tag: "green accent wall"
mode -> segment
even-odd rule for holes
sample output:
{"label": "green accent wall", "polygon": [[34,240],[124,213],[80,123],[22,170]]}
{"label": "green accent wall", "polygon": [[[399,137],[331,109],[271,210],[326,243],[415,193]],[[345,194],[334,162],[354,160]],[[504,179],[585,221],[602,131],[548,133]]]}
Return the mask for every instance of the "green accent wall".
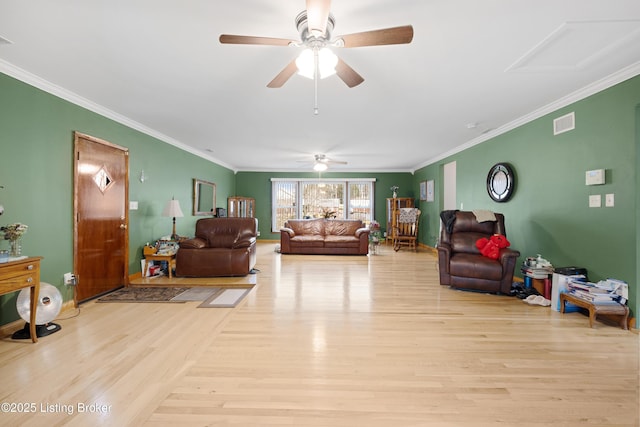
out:
{"label": "green accent wall", "polygon": [[413,176],[409,173],[341,173],[337,172],[309,173],[302,172],[298,173],[270,172],[238,172],[236,176],[236,186],[239,196],[256,198],[256,215],[262,239],[271,240],[280,240],[279,232],[271,233],[271,178],[306,178],[313,179],[324,178],[329,179],[336,178],[348,180],[354,180],[360,178],[375,178],[374,191],[375,202],[374,217],[384,229],[386,222],[386,198],[392,197],[391,186],[399,186],[398,197],[417,197],[417,193],[413,187]]}
{"label": "green accent wall", "polygon": [[[385,199],[391,196],[390,186],[399,185],[399,196],[418,198],[420,181],[435,180],[435,202],[416,201],[421,211],[420,242],[429,246],[436,246],[443,200],[443,166],[454,160],[457,165],[457,207],[463,202],[465,210],[486,209],[505,213],[508,238],[523,257],[541,254],[556,266],[578,266],[587,268],[592,282],[609,276],[626,281],[630,284],[630,307],[636,317],[639,309],[637,285],[640,275],[637,257],[640,252],[640,191],[640,77],[635,77],[487,141],[410,173],[321,173],[326,178],[375,178],[375,219],[385,226]],[[191,235],[197,218],[192,216],[192,179],[197,178],[217,183],[217,207],[226,207],[226,197],[236,195],[255,198],[262,240],[279,240],[279,234],[271,232],[271,178],[319,178],[317,173],[235,172],[0,73],[0,186],[0,202],[5,208],[0,224],[21,222],[30,226],[23,240],[23,253],[43,256],[42,280],[58,287],[67,301],[73,294],[62,282],[63,273],[73,271],[73,132],[78,131],[128,148],[130,153],[130,201],[138,201],[139,209],[130,211],[130,274],[140,271],[141,248],[145,244],[171,232],[171,219],[159,215],[171,196],[179,200],[186,217],[177,219],[177,234]],[[486,193],[486,174],[496,162],[508,162],[514,167],[517,181],[514,196],[506,203],[494,203]],[[576,113],[576,130],[553,137],[552,120],[571,111]],[[15,310],[16,294],[0,296],[0,325],[19,319]],[[596,194],[608,194],[615,193],[615,207],[588,208],[588,195]],[[585,170],[606,168],[606,185],[585,186]],[[143,169],[148,180],[141,184],[138,178]],[[8,242],[0,241],[0,248],[8,249]]]}
{"label": "green accent wall", "polygon": [[[22,240],[23,254],[43,257],[41,280],[59,288],[65,300],[73,299],[72,289],[63,285],[63,273],[73,272],[73,132],[78,131],[129,149],[130,186],[128,199],[139,202],[139,209],[130,211],[129,235],[130,243],[129,274],[139,272],[142,248],[145,243],[171,233],[171,218],[162,217],[161,212],[167,201],[173,197],[179,200],[185,217],[176,219],[178,234],[191,235],[198,217],[192,216],[192,178],[198,178],[217,183],[217,206],[226,206],[226,198],[236,192],[234,171],[211,162],[0,73],[0,186],[0,203],[6,209],[0,220],[1,226],[19,221],[30,226]],[[19,319],[15,307],[16,293],[0,296],[0,325]],[[8,250],[8,242],[0,239],[0,248]],[[143,169],[147,179],[143,184],[138,178]]]}
{"label": "green accent wall", "polygon": [[[439,213],[443,206],[442,185],[444,164],[456,161],[457,206],[464,205],[464,210],[487,209],[505,214],[507,235],[513,247],[521,252],[522,258],[539,254],[557,266],[575,266],[587,268],[590,281],[596,281],[609,277],[627,281],[630,288],[630,308],[636,317],[639,310],[637,283],[640,276],[638,261],[638,240],[640,195],[638,148],[640,144],[640,77],[635,77],[475,146],[416,171],[414,186],[416,191],[421,180],[434,179],[436,183],[436,199],[434,203],[422,203],[424,219],[420,240],[433,247],[439,228]],[[494,203],[486,192],[486,177],[491,166],[499,162],[508,162],[515,168],[516,188],[513,197],[506,203]],[[575,111],[576,130],[553,136],[553,119]],[[605,185],[585,186],[585,172],[594,169],[606,169]],[[588,196],[598,194],[602,196],[602,208],[588,208]],[[615,207],[604,207],[605,194],[615,194]]]}

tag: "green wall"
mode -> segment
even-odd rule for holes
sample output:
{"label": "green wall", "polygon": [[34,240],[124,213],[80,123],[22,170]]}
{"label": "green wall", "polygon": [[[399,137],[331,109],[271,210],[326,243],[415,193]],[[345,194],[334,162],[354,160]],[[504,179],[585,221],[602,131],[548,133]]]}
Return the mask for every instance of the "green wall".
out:
{"label": "green wall", "polygon": [[416,193],[413,187],[413,176],[409,173],[352,173],[324,172],[320,175],[316,173],[250,172],[238,172],[236,176],[236,186],[239,196],[256,198],[256,214],[262,239],[269,240],[280,240],[279,233],[271,233],[271,178],[308,178],[312,179],[325,178],[329,179],[336,178],[351,180],[361,178],[375,178],[374,191],[375,197],[374,217],[384,229],[386,222],[386,212],[385,201],[387,197],[392,197],[391,186],[399,186],[398,197],[416,197]]}
{"label": "green wall", "polygon": [[[226,197],[235,193],[235,179],[233,171],[196,156],[0,73],[0,186],[0,202],[6,210],[0,218],[1,225],[19,222],[27,224],[29,228],[23,239],[23,254],[43,256],[41,279],[59,288],[66,300],[72,299],[72,290],[63,285],[63,273],[73,271],[73,132],[78,131],[128,148],[130,153],[130,201],[139,201],[139,209],[130,211],[130,249],[129,270],[130,274],[140,271],[141,248],[147,242],[171,233],[171,219],[159,216],[165,204],[172,196],[179,200],[185,217],[177,219],[177,233],[191,235],[197,218],[192,216],[192,178],[198,178],[217,183],[217,206],[226,206]],[[16,293],[0,297],[0,325],[19,319],[15,307]],[[143,184],[138,179],[143,169],[147,178]],[[8,242],[0,239],[0,247],[8,250]]]}
{"label": "green wall", "polygon": [[[508,235],[513,247],[521,251],[523,257],[540,253],[557,266],[575,265],[588,268],[591,281],[613,276],[630,284],[630,306],[636,317],[639,309],[637,291],[640,268],[638,262],[640,218],[640,178],[637,173],[640,167],[640,77],[635,77],[490,140],[410,173],[349,173],[325,172],[320,176],[328,178],[375,178],[375,218],[383,225],[385,221],[385,199],[391,195],[391,185],[400,186],[399,196],[418,198],[420,181],[434,179],[436,191],[434,202],[417,201],[421,211],[420,241],[430,246],[436,245],[442,201],[443,165],[451,161],[457,162],[457,205],[464,203],[464,209],[488,209],[506,214]],[[139,210],[130,211],[130,274],[140,270],[141,249],[144,243],[170,233],[172,221],[159,215],[164,205],[172,196],[178,199],[186,216],[177,220],[178,234],[191,235],[197,217],[191,216],[192,178],[198,178],[217,183],[217,207],[226,207],[226,198],[234,194],[255,198],[262,239],[277,240],[280,235],[271,232],[271,178],[319,178],[317,173],[234,172],[223,167],[16,80],[0,73],[0,186],[0,202],[5,208],[0,224],[23,222],[30,226],[23,240],[24,254],[43,256],[42,280],[58,287],[68,300],[72,292],[62,284],[62,274],[73,270],[73,160],[73,131],[79,131],[130,149],[130,201],[139,201]],[[488,169],[497,162],[510,162],[514,167],[517,179],[515,194],[508,203],[495,203],[486,195],[485,182]],[[576,130],[557,136],[552,136],[552,119],[572,111],[576,112]],[[0,297],[0,325],[17,319],[14,294]],[[588,208],[588,195],[615,193],[615,208]],[[585,170],[606,168],[606,185],[584,186]],[[143,184],[137,179],[143,169],[147,178]],[[8,248],[7,242],[0,241],[0,247]]]}
{"label": "green wall", "polygon": [[[591,282],[611,277],[627,281],[630,286],[630,307],[636,316],[638,312],[637,284],[639,275],[637,263],[638,237],[638,149],[638,106],[640,102],[640,76],[617,85],[417,171],[414,184],[416,190],[421,180],[435,179],[437,192],[435,203],[422,203],[426,222],[422,227],[421,242],[433,245],[439,229],[439,212],[442,208],[442,165],[456,160],[457,207],[464,203],[464,210],[487,209],[505,214],[507,234],[512,246],[520,251],[523,257],[540,254],[557,266],[577,266],[587,268]],[[508,162],[515,168],[517,190],[507,203],[494,203],[486,193],[486,177],[490,167],[498,162]],[[553,136],[553,119],[573,111],[576,117],[576,130]],[[585,186],[585,171],[593,169],[606,169],[606,185]],[[601,194],[603,208],[588,208],[588,195]],[[604,196],[609,193],[615,194],[615,207],[604,207]]]}

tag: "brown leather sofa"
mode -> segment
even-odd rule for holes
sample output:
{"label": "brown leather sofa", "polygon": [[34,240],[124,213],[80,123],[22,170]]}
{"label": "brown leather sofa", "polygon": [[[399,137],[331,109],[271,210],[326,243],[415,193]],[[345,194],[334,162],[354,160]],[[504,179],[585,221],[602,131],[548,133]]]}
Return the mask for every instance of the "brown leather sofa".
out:
{"label": "brown leather sofa", "polygon": [[476,245],[476,241],[482,237],[489,238],[494,234],[506,235],[503,215],[499,213],[494,213],[495,221],[478,222],[473,212],[467,211],[444,211],[441,215],[441,228],[440,239],[437,246],[439,261],[440,284],[456,288],[495,293],[509,294],[511,289],[514,271],[517,259],[521,255],[518,251],[507,248],[500,249],[499,259],[495,260],[482,255]]}
{"label": "brown leather sofa", "polygon": [[194,238],[181,241],[176,256],[176,276],[189,277],[241,276],[248,275],[255,265],[256,257],[257,220],[253,218],[204,218],[197,221]]}
{"label": "brown leather sofa", "polygon": [[280,232],[281,240],[281,254],[330,254],[365,255],[368,253],[369,239],[369,230],[361,220],[319,219],[293,219],[286,222]]}

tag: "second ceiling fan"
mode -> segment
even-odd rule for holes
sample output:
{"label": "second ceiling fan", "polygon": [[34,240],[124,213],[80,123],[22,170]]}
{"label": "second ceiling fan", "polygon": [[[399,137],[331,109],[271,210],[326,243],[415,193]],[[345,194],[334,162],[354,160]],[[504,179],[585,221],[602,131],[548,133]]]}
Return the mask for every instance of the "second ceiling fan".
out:
{"label": "second ceiling fan", "polygon": [[296,25],[300,35],[300,41],[277,38],[223,34],[219,36],[219,41],[224,44],[238,44],[305,47],[303,53],[287,65],[267,86],[272,89],[281,87],[297,72],[315,80],[335,73],[349,88],[354,87],[363,82],[364,78],[331,51],[329,47],[340,47],[347,48],[411,43],[413,36],[413,27],[409,25],[375,30],[339,36],[334,39],[330,38],[336,21],[330,12],[331,0],[306,0],[306,10],[300,13],[296,18]]}

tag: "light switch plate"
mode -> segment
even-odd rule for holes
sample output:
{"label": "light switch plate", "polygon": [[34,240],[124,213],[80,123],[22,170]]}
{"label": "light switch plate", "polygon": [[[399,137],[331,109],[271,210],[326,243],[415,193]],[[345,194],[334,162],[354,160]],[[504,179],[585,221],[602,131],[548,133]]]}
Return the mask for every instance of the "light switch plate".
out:
{"label": "light switch plate", "polygon": [[608,193],[610,194],[606,194],[605,199],[605,206],[608,207],[614,207],[614,194],[612,193]]}
{"label": "light switch plate", "polygon": [[132,210],[137,210],[138,208],[138,201],[130,201],[129,204],[129,209]]}
{"label": "light switch plate", "polygon": [[601,207],[601,195],[597,194],[599,195],[590,195],[589,198],[589,207]]}

